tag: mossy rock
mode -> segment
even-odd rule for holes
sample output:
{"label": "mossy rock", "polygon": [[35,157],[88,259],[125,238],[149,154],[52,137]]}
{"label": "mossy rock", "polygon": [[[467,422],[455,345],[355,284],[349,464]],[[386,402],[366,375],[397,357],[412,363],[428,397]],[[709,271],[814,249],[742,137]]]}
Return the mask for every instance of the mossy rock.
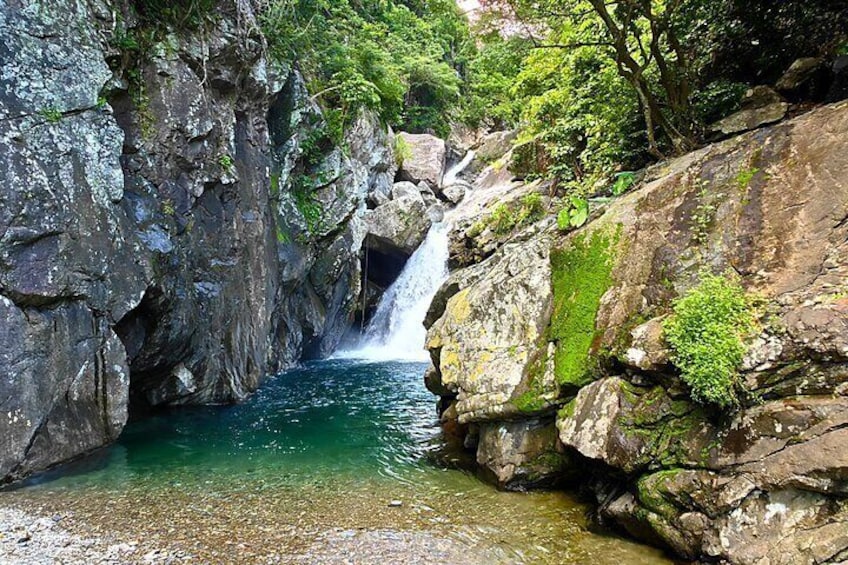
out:
{"label": "mossy rock", "polygon": [[619,231],[612,232],[608,229],[599,229],[593,233],[579,235],[551,253],[552,283],[554,295],[554,308],[550,329],[550,337],[556,344],[554,362],[556,379],[563,391],[574,391],[594,380],[598,374],[597,359],[599,333],[596,326],[596,319],[602,298],[613,283],[612,274],[617,254],[616,247],[619,237]]}

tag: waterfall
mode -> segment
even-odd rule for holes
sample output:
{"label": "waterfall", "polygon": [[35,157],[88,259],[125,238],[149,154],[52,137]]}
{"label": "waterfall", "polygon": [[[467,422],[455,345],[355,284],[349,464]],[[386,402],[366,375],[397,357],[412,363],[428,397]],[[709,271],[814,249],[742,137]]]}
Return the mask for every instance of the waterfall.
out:
{"label": "waterfall", "polygon": [[473,150],[469,150],[461,161],[449,170],[444,176],[442,182],[443,187],[447,187],[455,183],[459,174],[467,168],[475,157],[475,153]]}
{"label": "waterfall", "polygon": [[[449,239],[450,221],[443,221],[432,226],[423,242],[410,258],[398,278],[383,294],[362,338],[358,349],[338,353],[336,357],[358,358],[376,361],[389,360],[418,360],[425,361],[429,358],[425,349],[426,331],[423,325],[424,318],[432,300],[441,285],[448,278]],[[475,156],[474,151],[468,151],[464,158],[444,175],[443,185],[448,186],[456,181],[458,175],[471,163]]]}
{"label": "waterfall", "polygon": [[363,337],[362,346],[356,351],[346,352],[345,356],[375,360],[428,360],[428,355],[424,348],[426,333],[423,322],[432,299],[448,275],[448,226],[439,222],[431,227],[425,240],[411,256],[397,280],[388,288],[382,297]]}

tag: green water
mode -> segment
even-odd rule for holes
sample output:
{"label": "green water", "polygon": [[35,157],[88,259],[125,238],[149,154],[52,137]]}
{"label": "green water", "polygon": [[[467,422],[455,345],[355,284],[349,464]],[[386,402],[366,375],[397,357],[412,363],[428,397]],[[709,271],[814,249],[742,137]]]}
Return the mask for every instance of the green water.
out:
{"label": "green water", "polygon": [[[181,545],[210,561],[231,560],[218,552],[224,535],[243,540],[257,551],[310,554],[324,532],[345,529],[356,532],[378,531],[423,532],[481,553],[481,562],[526,563],[666,563],[660,552],[616,537],[591,533],[585,518],[587,508],[565,493],[502,493],[465,472],[439,468],[428,455],[440,445],[433,396],[423,387],[424,364],[394,362],[370,363],[342,360],[320,362],[272,378],[246,403],[232,406],[184,408],[130,423],[117,444],[77,463],[42,476],[9,495],[53,511],[71,510],[80,520],[98,522],[100,529],[113,527],[123,533]],[[187,529],[191,535],[175,540],[176,532]],[[403,502],[402,508],[391,507],[393,499]],[[124,517],[118,523],[109,522],[112,515]],[[160,524],[178,523],[166,530]]]}
{"label": "green water", "polygon": [[419,363],[364,363],[342,360],[321,362],[273,377],[245,403],[229,406],[188,407],[168,411],[128,424],[117,444],[96,456],[45,477],[53,488],[98,484],[109,485],[148,481],[152,477],[183,480],[234,478],[245,474],[280,484],[381,476],[402,481],[416,480],[433,469],[426,462],[426,452],[435,446],[438,433],[434,398],[423,386],[421,376],[426,366]]}

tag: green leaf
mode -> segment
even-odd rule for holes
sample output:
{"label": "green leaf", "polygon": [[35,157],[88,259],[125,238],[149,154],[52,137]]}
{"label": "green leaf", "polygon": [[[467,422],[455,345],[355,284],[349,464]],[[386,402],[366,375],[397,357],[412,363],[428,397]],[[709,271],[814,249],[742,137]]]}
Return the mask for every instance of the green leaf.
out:
{"label": "green leaf", "polygon": [[636,175],[632,172],[621,172],[616,175],[616,179],[611,189],[613,196],[620,196],[632,187],[636,180]]}
{"label": "green leaf", "polygon": [[589,205],[588,201],[582,198],[572,197],[571,200],[571,207],[569,211],[569,215],[570,225],[575,228],[577,228],[585,224],[588,219],[589,213]]}

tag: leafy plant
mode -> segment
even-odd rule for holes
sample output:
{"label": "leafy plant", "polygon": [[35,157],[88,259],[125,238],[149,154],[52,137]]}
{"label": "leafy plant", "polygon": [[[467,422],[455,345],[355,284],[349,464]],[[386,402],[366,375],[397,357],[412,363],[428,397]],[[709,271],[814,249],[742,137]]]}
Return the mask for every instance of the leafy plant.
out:
{"label": "leafy plant", "polygon": [[[709,190],[709,182],[702,179],[698,197],[699,202],[692,215],[692,223],[693,239],[695,243],[702,244],[706,242],[709,235],[709,231],[715,219],[718,208],[710,196]],[[715,199],[721,198],[723,194],[716,194]]]}
{"label": "leafy plant", "polygon": [[557,225],[561,232],[580,227],[585,224],[588,219],[590,210],[588,201],[583,198],[572,196],[569,200],[569,205],[561,210],[557,216]]}
{"label": "leafy plant", "polygon": [[62,119],[63,115],[61,111],[56,108],[51,107],[40,110],[39,114],[46,119],[49,123],[57,123]]}
{"label": "leafy plant", "polygon": [[611,189],[612,194],[617,197],[620,196],[626,192],[633,186],[636,181],[636,174],[632,172],[622,172],[615,175],[615,181]]}
{"label": "leafy plant", "polygon": [[313,190],[312,179],[305,175],[297,175],[292,177],[292,183],[291,192],[297,209],[303,217],[306,223],[308,232],[313,235],[318,233],[322,226],[324,212],[321,202],[316,199]]}
{"label": "leafy plant", "polygon": [[737,185],[740,190],[745,190],[750,184],[756,174],[760,172],[760,169],[755,167],[747,167],[749,168],[744,168],[738,173],[736,177],[736,181]]}
{"label": "leafy plant", "polygon": [[544,202],[541,195],[536,192],[532,192],[523,196],[520,200],[520,205],[517,213],[516,222],[518,226],[528,225],[537,221],[543,218],[545,214]]}
{"label": "leafy plant", "polygon": [[232,157],[228,154],[222,154],[218,160],[219,165],[226,171],[229,172],[233,169],[234,165],[234,161]]}
{"label": "leafy plant", "polygon": [[399,168],[403,166],[404,162],[412,157],[412,151],[410,146],[403,136],[395,135],[393,142],[393,150],[395,162]]}
{"label": "leafy plant", "polygon": [[704,404],[712,404],[722,408],[728,408],[738,404],[739,378],[737,370],[746,352],[745,340],[754,334],[757,328],[753,300],[744,290],[736,278],[703,273],[699,284],[673,302],[673,313],[663,324],[666,339],[671,349],[671,359],[681,372],[681,378],[690,386],[693,399]]}
{"label": "leafy plant", "polygon": [[489,224],[494,232],[499,235],[502,235],[510,232],[515,226],[517,222],[516,217],[511,208],[507,204],[501,203],[494,209],[489,219]]}

